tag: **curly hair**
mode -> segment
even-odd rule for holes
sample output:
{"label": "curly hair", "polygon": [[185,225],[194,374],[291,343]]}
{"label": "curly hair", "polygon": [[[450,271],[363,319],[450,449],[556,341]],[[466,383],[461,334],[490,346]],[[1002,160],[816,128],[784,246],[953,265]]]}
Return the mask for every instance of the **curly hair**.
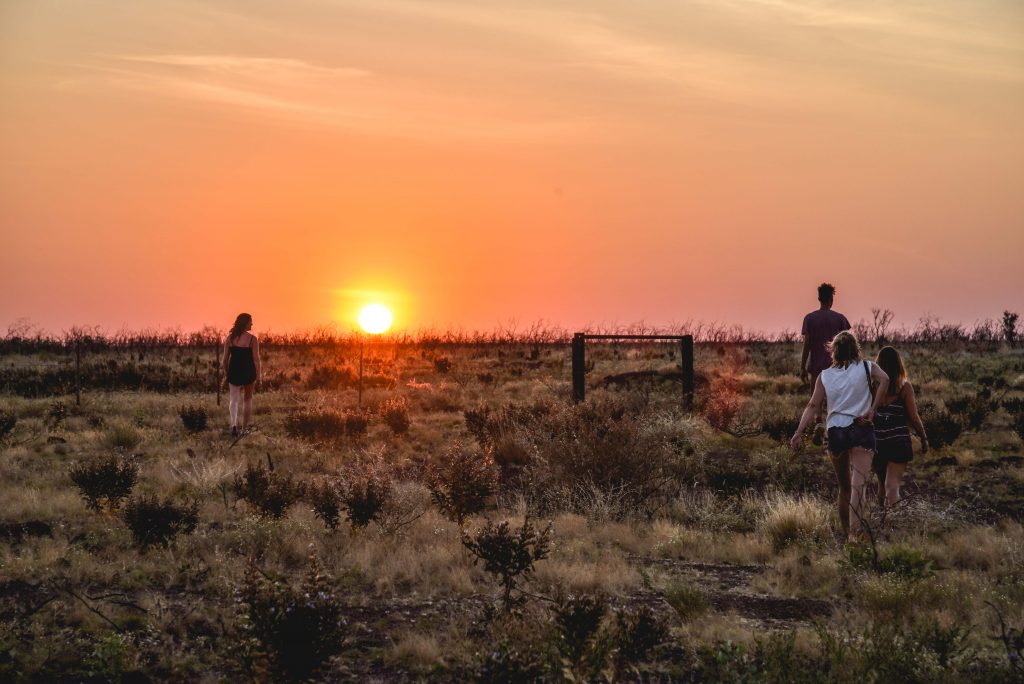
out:
{"label": "curly hair", "polygon": [[818,286],[817,290],[818,292],[818,300],[823,303],[833,301],[836,288],[830,283],[825,282]]}

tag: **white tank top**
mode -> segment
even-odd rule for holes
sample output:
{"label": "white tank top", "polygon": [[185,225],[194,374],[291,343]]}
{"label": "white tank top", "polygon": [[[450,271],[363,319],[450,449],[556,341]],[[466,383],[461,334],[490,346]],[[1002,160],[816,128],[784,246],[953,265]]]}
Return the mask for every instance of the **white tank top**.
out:
{"label": "white tank top", "polygon": [[822,371],[820,375],[825,392],[828,411],[826,428],[850,426],[856,418],[866,414],[870,409],[873,401],[868,380],[868,375],[865,371],[865,363],[870,373],[871,361],[863,361],[844,367],[831,367]]}

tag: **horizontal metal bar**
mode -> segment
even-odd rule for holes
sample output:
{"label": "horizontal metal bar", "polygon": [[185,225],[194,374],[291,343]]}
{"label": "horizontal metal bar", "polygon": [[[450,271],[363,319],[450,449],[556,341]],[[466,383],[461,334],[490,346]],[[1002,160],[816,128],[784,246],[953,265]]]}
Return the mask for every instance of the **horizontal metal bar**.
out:
{"label": "horizontal metal bar", "polygon": [[577,333],[573,336],[579,336],[589,340],[616,340],[620,339],[639,340],[681,340],[692,336],[684,335],[614,335],[592,334],[585,334]]}

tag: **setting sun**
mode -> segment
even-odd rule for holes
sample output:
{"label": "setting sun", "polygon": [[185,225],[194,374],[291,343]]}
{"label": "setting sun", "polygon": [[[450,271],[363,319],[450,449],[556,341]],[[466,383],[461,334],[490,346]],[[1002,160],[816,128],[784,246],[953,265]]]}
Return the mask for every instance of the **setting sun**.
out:
{"label": "setting sun", "polygon": [[391,311],[382,304],[369,304],[360,311],[359,318],[360,326],[367,332],[374,334],[379,334],[384,332],[390,328],[393,318]]}

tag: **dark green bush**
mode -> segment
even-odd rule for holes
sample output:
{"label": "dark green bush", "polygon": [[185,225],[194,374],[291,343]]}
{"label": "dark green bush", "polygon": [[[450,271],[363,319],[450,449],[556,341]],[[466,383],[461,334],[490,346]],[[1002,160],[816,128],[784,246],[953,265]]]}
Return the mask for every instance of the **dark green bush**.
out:
{"label": "dark green bush", "polygon": [[122,500],[128,497],[137,481],[138,475],[138,467],[133,460],[115,454],[95,461],[74,464],[70,471],[70,479],[77,486],[90,509],[98,511],[105,505],[112,509],[117,508]]}
{"label": "dark green bush", "polygon": [[242,641],[239,650],[243,663],[253,676],[269,672],[270,677],[258,676],[259,680],[297,682],[306,681],[322,672],[331,659],[342,651],[347,634],[343,603],[335,594],[326,576],[322,574],[316,556],[311,554],[307,573],[296,588],[283,581],[265,577],[251,559],[244,583],[238,594],[241,610],[239,625]]}
{"label": "dark green bush", "polygon": [[353,529],[364,528],[379,517],[390,498],[392,490],[392,480],[389,470],[381,459],[366,463],[349,466],[343,474],[340,489],[340,497],[348,519]]}
{"label": "dark green bush", "polygon": [[847,567],[858,570],[865,570],[877,573],[894,575],[903,579],[912,580],[924,579],[933,576],[933,561],[921,551],[907,547],[897,546],[879,550],[877,560],[870,544],[858,544],[847,546],[847,555],[843,562]]}
{"label": "dark green bush", "polygon": [[199,433],[206,429],[208,421],[208,416],[206,408],[201,405],[198,404],[194,405],[182,405],[179,409],[179,415],[187,432],[192,433]]}
{"label": "dark green bush", "polygon": [[331,482],[317,482],[307,487],[306,494],[306,499],[310,503],[315,514],[330,530],[336,530],[339,525],[342,507],[341,498],[336,486]]}
{"label": "dark green bush", "polygon": [[346,416],[339,412],[325,407],[314,407],[294,411],[285,418],[285,431],[289,436],[312,442],[327,442],[341,440],[346,432]]}
{"label": "dark green bush", "polygon": [[379,410],[379,414],[386,425],[391,429],[394,434],[398,435],[406,433],[411,426],[411,418],[408,403],[404,396],[399,395],[388,399],[382,404]]}
{"label": "dark green bush", "polygon": [[197,502],[179,504],[168,498],[161,502],[155,495],[129,499],[121,516],[129,528],[137,545],[144,549],[154,546],[168,546],[171,540],[178,534],[189,534],[195,530],[198,524],[198,510],[199,506]]}
{"label": "dark green bush", "polygon": [[958,439],[963,430],[963,425],[960,419],[952,415],[949,411],[941,410],[933,406],[927,406],[922,409],[921,416],[931,447],[938,449],[951,445]]}
{"label": "dark green bush", "polygon": [[368,413],[349,410],[344,415],[345,433],[350,437],[357,438],[366,434],[368,429],[369,421]]}
{"label": "dark green bush", "polygon": [[318,365],[313,367],[305,382],[306,389],[334,389],[347,386],[355,386],[358,380],[352,370],[347,367],[337,367],[325,365]]}
{"label": "dark green bush", "polygon": [[107,429],[102,438],[103,444],[108,448],[118,451],[129,452],[135,449],[141,442],[141,437],[137,430],[131,426],[123,423],[118,423]]}
{"label": "dark green bush", "polygon": [[262,465],[249,463],[243,475],[236,476],[230,488],[238,498],[244,500],[261,515],[279,519],[284,516],[288,508],[303,498],[305,491],[304,483],[297,481],[289,474],[283,474],[277,471],[264,469]]}
{"label": "dark green bush", "polygon": [[547,557],[550,551],[551,531],[550,523],[542,530],[538,532],[528,518],[518,530],[513,531],[507,520],[495,525],[489,522],[472,537],[464,531],[462,543],[474,558],[473,563],[482,562],[485,571],[496,576],[502,588],[502,604],[505,611],[510,610],[514,604],[512,593],[521,581],[532,573],[535,563]]}
{"label": "dark green bush", "polygon": [[0,411],[0,440],[12,432],[17,423],[17,417],[15,413],[11,411]]}
{"label": "dark green bush", "polygon": [[469,517],[484,510],[490,497],[496,492],[498,483],[498,470],[490,454],[463,448],[461,442],[456,441],[442,457],[428,463],[426,475],[426,482],[434,502],[445,515],[462,527]]}
{"label": "dark green bush", "polygon": [[557,645],[562,656],[568,660],[575,671],[587,666],[601,663],[583,663],[597,641],[602,622],[608,610],[608,599],[602,595],[573,595],[558,598],[552,609],[554,624],[558,638]]}

